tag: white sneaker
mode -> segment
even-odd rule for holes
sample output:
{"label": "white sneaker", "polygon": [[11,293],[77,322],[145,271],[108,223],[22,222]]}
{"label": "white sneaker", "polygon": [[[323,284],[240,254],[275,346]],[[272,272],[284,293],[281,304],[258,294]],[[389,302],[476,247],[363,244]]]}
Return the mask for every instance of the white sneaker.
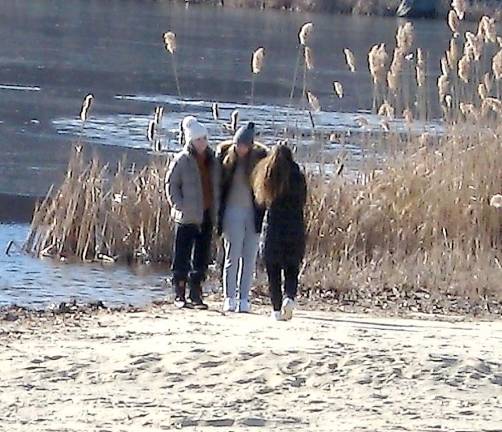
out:
{"label": "white sneaker", "polygon": [[237,312],[244,313],[250,313],[251,311],[251,304],[249,300],[240,300],[238,306]]}
{"label": "white sneaker", "polygon": [[226,312],[235,312],[237,307],[237,303],[235,298],[225,298],[224,300],[223,311]]}
{"label": "white sneaker", "polygon": [[281,312],[282,312],[283,319],[287,321],[292,319],[293,313],[293,311],[296,305],[294,300],[288,297],[286,297],[283,301]]}
{"label": "white sneaker", "polygon": [[276,321],[284,321],[281,311],[272,311],[271,316],[272,319]]}

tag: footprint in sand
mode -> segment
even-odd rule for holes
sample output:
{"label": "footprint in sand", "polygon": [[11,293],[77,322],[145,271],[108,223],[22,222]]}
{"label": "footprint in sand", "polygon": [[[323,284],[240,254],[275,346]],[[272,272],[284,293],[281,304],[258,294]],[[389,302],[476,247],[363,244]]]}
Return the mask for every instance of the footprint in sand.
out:
{"label": "footprint in sand", "polygon": [[204,426],[215,427],[231,427],[235,424],[235,420],[230,418],[225,418],[221,419],[217,419],[203,420],[201,422]]}
{"label": "footprint in sand", "polygon": [[245,426],[252,427],[263,427],[267,425],[268,424],[267,420],[261,418],[257,418],[249,417],[251,418],[246,418],[240,421],[241,424]]}

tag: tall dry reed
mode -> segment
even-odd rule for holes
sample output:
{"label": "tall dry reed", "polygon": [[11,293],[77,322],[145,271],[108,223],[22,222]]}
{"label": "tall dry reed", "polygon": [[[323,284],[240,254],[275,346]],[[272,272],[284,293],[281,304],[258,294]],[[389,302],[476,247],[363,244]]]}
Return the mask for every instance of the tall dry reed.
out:
{"label": "tall dry reed", "polygon": [[172,239],[172,224],[169,217],[169,206],[165,194],[164,183],[168,162],[168,156],[156,156],[151,163],[138,171],[128,168],[125,161],[119,163],[113,175],[109,167],[103,165],[95,158],[88,162],[81,148],[76,148],[70,161],[64,181],[59,190],[39,205],[35,212],[32,223],[32,230],[25,247],[29,251],[39,256],[81,260],[86,262],[93,261],[131,261],[165,261],[169,259]]}
{"label": "tall dry reed", "polygon": [[182,97],[177,68],[176,57],[177,45],[176,34],[170,31],[163,33],[163,38],[164,44],[166,51],[170,53],[172,60],[173,71],[177,90],[178,96],[181,100]]}

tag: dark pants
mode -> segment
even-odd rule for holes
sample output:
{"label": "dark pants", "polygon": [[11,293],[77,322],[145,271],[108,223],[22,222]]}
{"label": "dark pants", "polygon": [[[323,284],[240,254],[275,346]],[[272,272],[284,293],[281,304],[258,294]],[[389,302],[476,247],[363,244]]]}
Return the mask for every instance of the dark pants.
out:
{"label": "dark pants", "polygon": [[201,284],[205,278],[209,262],[213,226],[209,211],[205,211],[203,222],[201,226],[193,224],[176,224],[173,257],[172,273],[173,283],[177,296],[185,296],[185,286],[188,281],[190,288],[190,298],[194,299],[201,295]]}
{"label": "dark pants", "polygon": [[282,272],[284,272],[284,294],[293,300],[296,296],[298,287],[299,265],[283,265],[276,263],[266,262],[266,266],[269,282],[269,292],[274,311],[279,311],[281,308],[283,299],[282,282]]}

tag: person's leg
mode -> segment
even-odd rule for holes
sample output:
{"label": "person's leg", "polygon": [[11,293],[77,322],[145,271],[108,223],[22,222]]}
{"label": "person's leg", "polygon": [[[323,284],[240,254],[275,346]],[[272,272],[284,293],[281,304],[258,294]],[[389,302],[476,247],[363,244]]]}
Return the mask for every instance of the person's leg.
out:
{"label": "person's leg", "polygon": [[250,310],[249,294],[256,268],[256,261],[259,243],[259,236],[256,232],[253,209],[248,209],[245,221],[245,229],[243,241],[242,258],[240,271],[238,280],[239,294],[239,312],[249,312]]}
{"label": "person's leg", "polygon": [[195,237],[195,232],[196,228],[192,225],[176,224],[175,231],[175,235],[173,252],[172,271],[172,282],[175,292],[175,303],[177,307],[181,307],[185,306],[186,290],[186,285],[190,268],[190,257]]}
{"label": "person's leg", "polygon": [[269,291],[270,297],[274,311],[277,312],[281,310],[282,300],[281,278],[281,274],[282,270],[280,264],[270,262],[266,262],[266,267],[269,283]]}
{"label": "person's leg", "polygon": [[195,237],[192,265],[192,270],[189,276],[190,294],[190,298],[195,306],[206,308],[202,301],[202,282],[205,280],[211,252],[212,229],[213,227],[210,215],[208,211],[205,211],[203,222]]}
{"label": "person's leg", "polygon": [[227,208],[223,225],[223,234],[225,253],[225,259],[223,271],[223,285],[225,301],[224,308],[231,311],[235,310],[236,304],[237,280],[239,265],[242,253],[244,234],[244,227],[243,220],[239,211],[233,208]]}
{"label": "person's leg", "polygon": [[295,298],[297,293],[298,283],[299,268],[298,264],[289,264],[285,266],[284,292],[285,296],[284,300],[282,304],[282,315],[285,320],[290,320],[293,315],[293,311],[295,307]]}
{"label": "person's leg", "polygon": [[285,266],[285,269],[284,292],[285,296],[293,300],[296,298],[298,288],[299,264],[289,264]]}

